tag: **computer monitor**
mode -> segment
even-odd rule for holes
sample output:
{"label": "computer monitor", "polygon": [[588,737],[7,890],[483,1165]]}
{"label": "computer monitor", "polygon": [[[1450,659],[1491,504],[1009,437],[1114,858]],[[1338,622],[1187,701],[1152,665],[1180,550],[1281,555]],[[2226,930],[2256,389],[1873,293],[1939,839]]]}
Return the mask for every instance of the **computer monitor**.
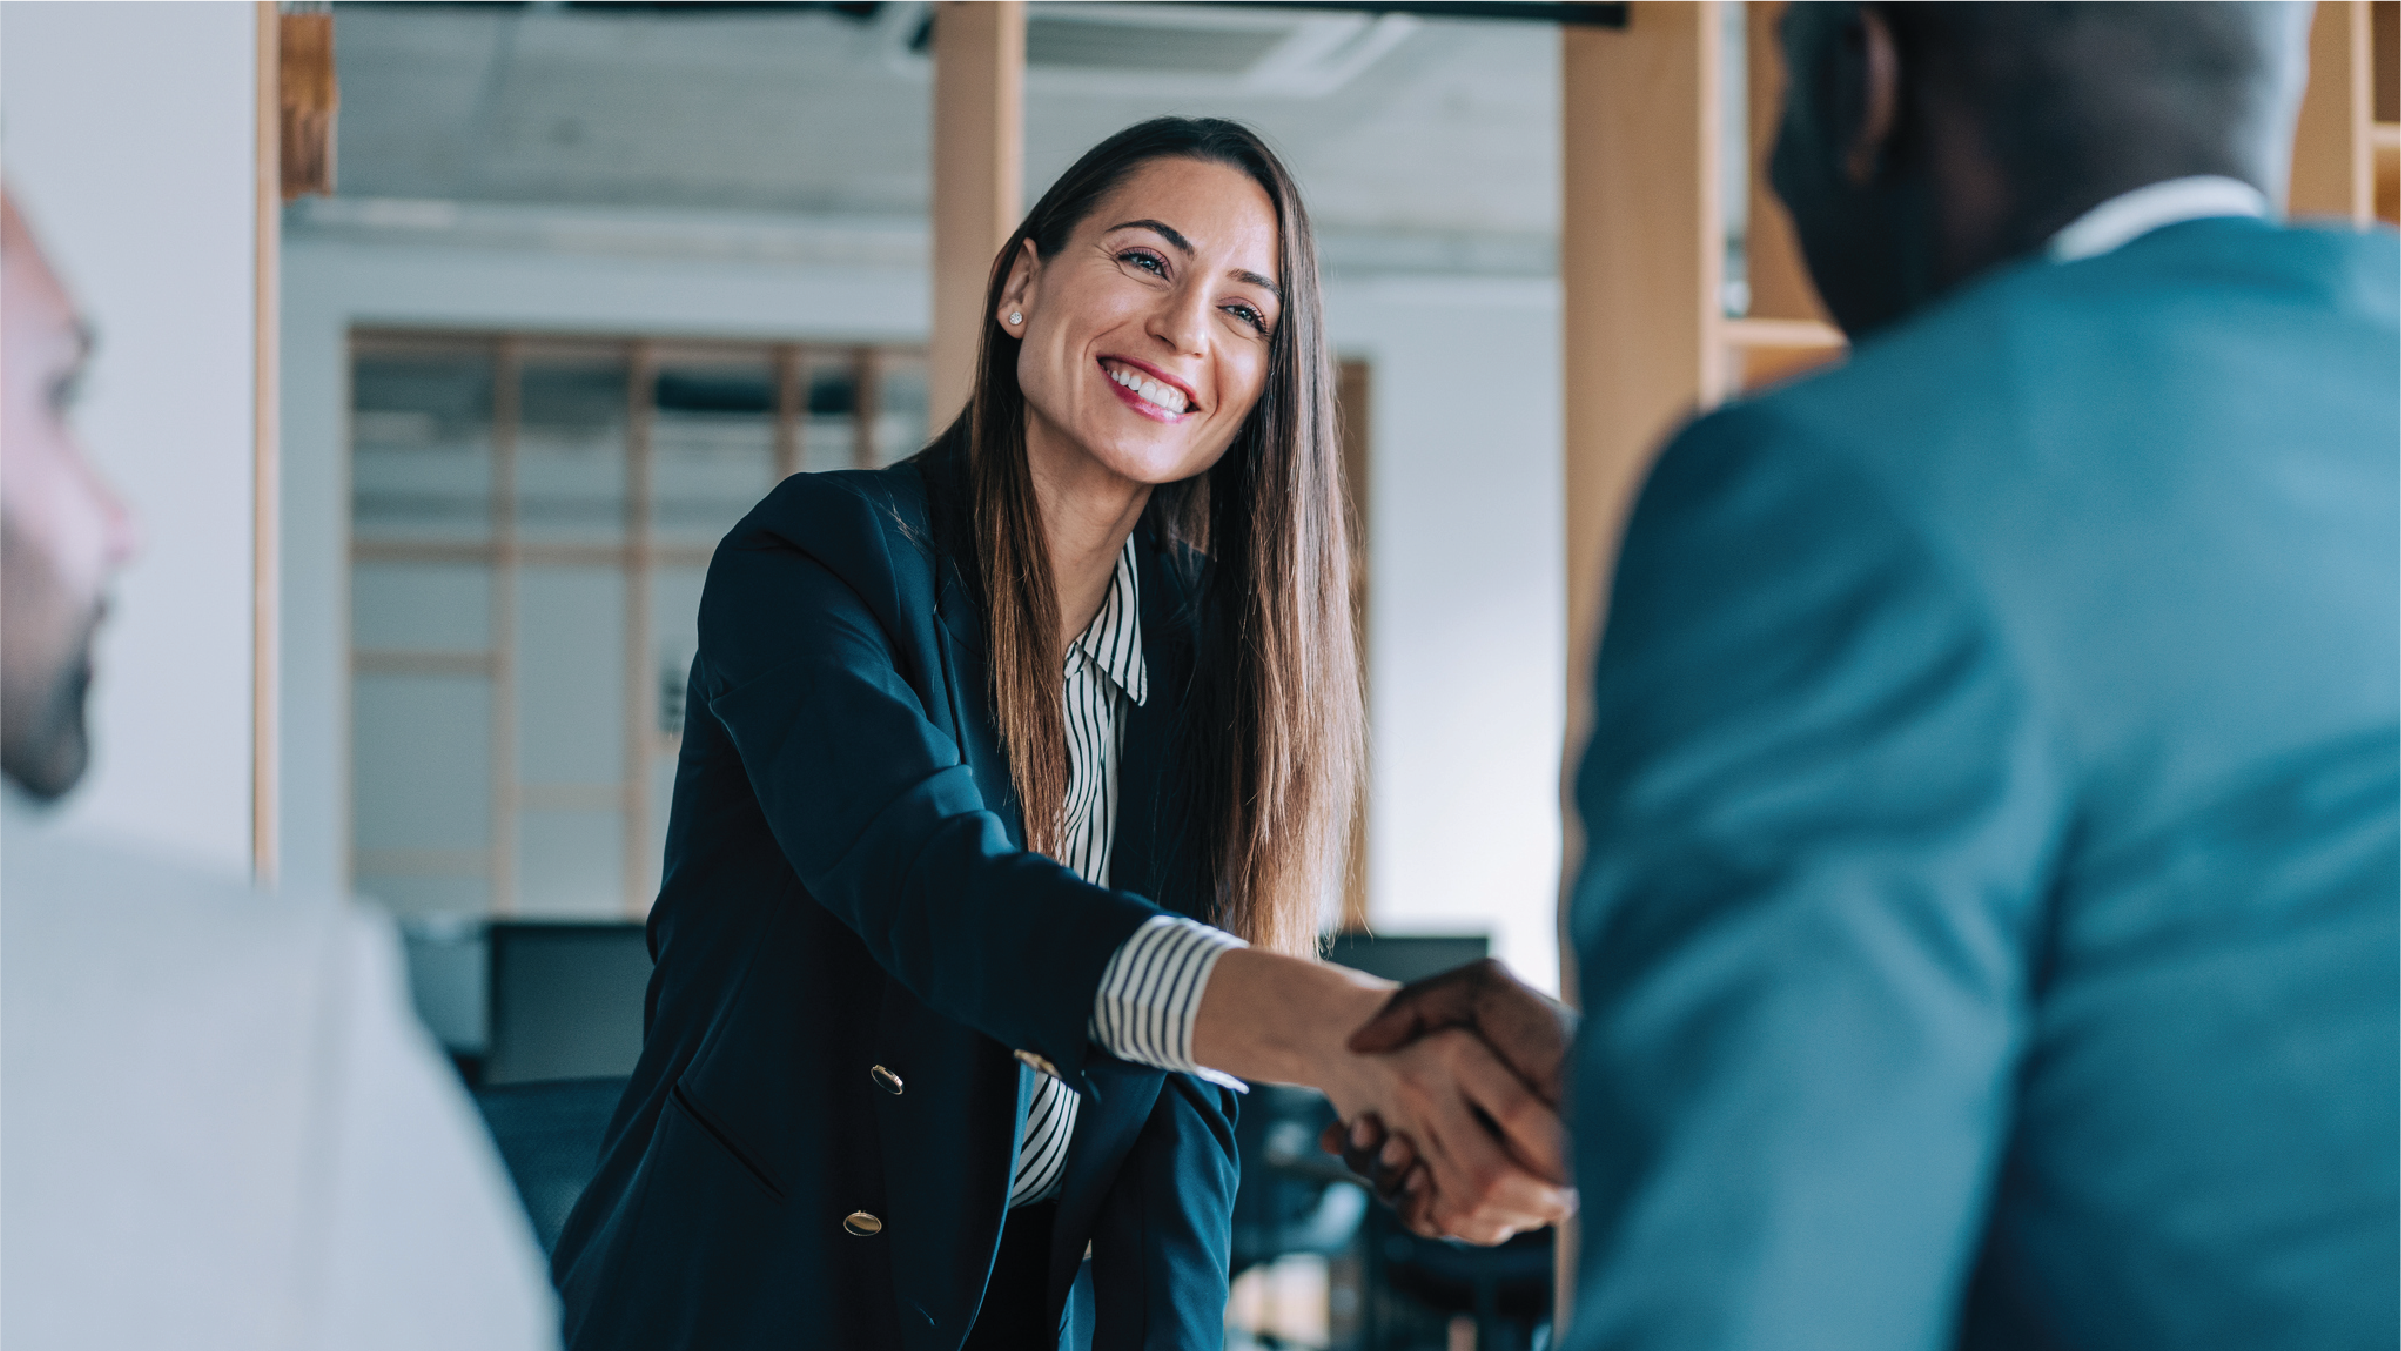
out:
{"label": "computer monitor", "polygon": [[1401,983],[1417,980],[1485,957],[1489,953],[1490,937],[1481,933],[1453,933],[1449,934],[1346,932],[1335,935],[1326,956],[1328,961]]}
{"label": "computer monitor", "polygon": [[495,921],[489,927],[489,1033],[481,1080],[486,1085],[630,1075],[641,1052],[646,992],[652,966],[642,922]]}

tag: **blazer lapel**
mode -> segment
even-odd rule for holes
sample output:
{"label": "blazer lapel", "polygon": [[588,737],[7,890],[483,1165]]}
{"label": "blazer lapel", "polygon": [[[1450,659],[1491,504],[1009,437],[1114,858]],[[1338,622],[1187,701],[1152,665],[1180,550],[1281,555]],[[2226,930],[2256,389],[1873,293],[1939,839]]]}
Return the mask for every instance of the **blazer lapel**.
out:
{"label": "blazer lapel", "polygon": [[1181,777],[1169,771],[1192,664],[1191,625],[1182,585],[1146,527],[1138,554],[1141,631],[1150,696],[1144,703],[1129,706],[1120,750],[1117,836],[1111,852],[1110,886],[1150,898],[1164,907],[1201,918],[1204,905],[1187,859],[1186,800]]}
{"label": "blazer lapel", "polygon": [[1011,845],[1021,849],[1025,847],[1022,817],[988,705],[989,673],[982,618],[968,594],[954,562],[944,560],[936,612],[941,629],[946,693],[960,751],[988,805],[1001,819]]}

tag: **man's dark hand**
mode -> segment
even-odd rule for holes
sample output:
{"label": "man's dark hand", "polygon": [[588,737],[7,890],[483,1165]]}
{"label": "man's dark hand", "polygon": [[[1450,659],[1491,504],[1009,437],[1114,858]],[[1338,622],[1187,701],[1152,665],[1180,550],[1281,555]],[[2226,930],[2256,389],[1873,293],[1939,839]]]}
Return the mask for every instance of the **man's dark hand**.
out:
{"label": "man's dark hand", "polygon": [[1428,1175],[1406,1138],[1389,1135],[1380,1118],[1369,1112],[1348,1123],[1330,1123],[1321,1134],[1320,1147],[1327,1154],[1338,1155],[1378,1200],[1391,1207],[1410,1231],[1435,1237],[1429,1214],[1432,1198]]}
{"label": "man's dark hand", "polygon": [[[1488,958],[1404,986],[1348,1039],[1349,1050],[1365,1055],[1393,1051],[1435,1032],[1461,1027],[1479,1036],[1545,1105],[1556,1111],[1564,1095],[1566,1058],[1577,1028],[1577,1013],[1518,980],[1502,963]],[[1431,1234],[1431,1181],[1410,1139],[1390,1133],[1382,1121],[1371,1114],[1327,1127],[1320,1140],[1324,1152],[1338,1155],[1379,1200],[1392,1207],[1408,1229]]]}
{"label": "man's dark hand", "polygon": [[1475,1033],[1546,1105],[1557,1111],[1565,1093],[1566,1058],[1577,1027],[1577,1013],[1520,981],[1499,961],[1488,958],[1406,985],[1394,993],[1378,1013],[1349,1037],[1349,1050],[1364,1054],[1393,1051],[1433,1032],[1463,1027]]}

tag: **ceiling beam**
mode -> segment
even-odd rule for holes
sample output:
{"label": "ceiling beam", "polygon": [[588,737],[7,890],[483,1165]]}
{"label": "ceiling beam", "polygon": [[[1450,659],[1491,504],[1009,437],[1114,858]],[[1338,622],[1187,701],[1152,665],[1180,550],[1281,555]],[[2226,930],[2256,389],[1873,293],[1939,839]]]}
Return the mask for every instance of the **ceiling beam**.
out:
{"label": "ceiling beam", "polygon": [[[1620,0],[1594,3],[1577,0],[1167,0],[1202,7],[1335,11],[1477,21],[1534,22],[1621,29],[1627,24],[1627,4]],[[834,0],[566,0],[560,7],[584,13],[655,16],[663,14],[703,15],[754,14],[773,11],[830,13],[862,22],[876,18],[884,5]],[[484,8],[503,7],[478,0],[450,0],[454,4]],[[548,0],[512,0],[518,7],[528,7]],[[416,7],[417,0],[387,0]]]}
{"label": "ceiling beam", "polygon": [[1423,18],[1481,21],[1555,23],[1563,26],[1623,29],[1629,20],[1627,3],[1591,3],[1502,0],[1203,0],[1207,7],[1329,11],[1375,14],[1397,14]]}

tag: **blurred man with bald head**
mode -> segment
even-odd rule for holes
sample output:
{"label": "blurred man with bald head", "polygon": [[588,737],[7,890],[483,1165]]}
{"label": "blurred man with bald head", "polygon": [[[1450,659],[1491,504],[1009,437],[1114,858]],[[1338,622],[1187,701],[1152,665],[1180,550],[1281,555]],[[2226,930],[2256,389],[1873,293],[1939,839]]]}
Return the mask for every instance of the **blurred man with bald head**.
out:
{"label": "blurred man with bald head", "polygon": [[1855,345],[1843,366],[1703,416],[1665,448],[1629,521],[1597,665],[1592,741],[1576,785],[1588,852],[1569,904],[1585,1014],[1571,1066],[1583,1237],[1569,1348],[2389,1348],[2401,1323],[2401,1081],[2401,529],[2401,273],[2391,232],[2277,224],[2311,15],[2306,4],[1821,4],[1785,12],[1789,85],[1773,170],[1822,298]]}
{"label": "blurred man with bald head", "polygon": [[390,929],[341,900],[259,895],[238,878],[220,878],[54,835],[40,811],[73,789],[90,757],[84,707],[110,580],[137,548],[130,515],[85,456],[69,419],[91,338],[10,197],[0,192],[0,772],[7,784],[0,810],[0,1343],[13,1348],[535,1348],[556,1345],[556,1314],[528,1227],[464,1096],[405,1007]]}

